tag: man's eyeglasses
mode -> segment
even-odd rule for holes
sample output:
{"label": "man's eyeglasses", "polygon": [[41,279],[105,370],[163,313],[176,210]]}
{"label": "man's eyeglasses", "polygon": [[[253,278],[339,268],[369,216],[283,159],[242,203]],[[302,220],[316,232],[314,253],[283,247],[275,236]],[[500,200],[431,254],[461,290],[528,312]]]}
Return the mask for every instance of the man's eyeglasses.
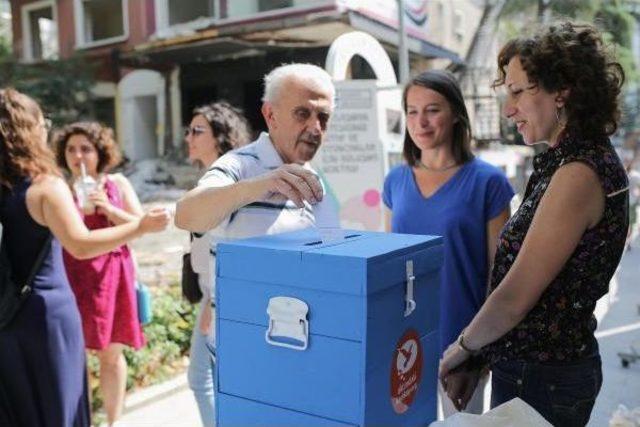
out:
{"label": "man's eyeglasses", "polygon": [[206,132],[206,128],[202,126],[189,126],[184,128],[184,136],[187,137],[191,135],[196,136]]}

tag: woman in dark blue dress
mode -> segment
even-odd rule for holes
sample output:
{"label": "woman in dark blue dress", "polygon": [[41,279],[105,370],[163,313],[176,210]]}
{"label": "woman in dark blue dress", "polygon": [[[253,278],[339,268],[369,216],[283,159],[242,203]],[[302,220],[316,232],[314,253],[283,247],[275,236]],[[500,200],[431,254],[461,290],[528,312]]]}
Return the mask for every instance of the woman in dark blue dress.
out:
{"label": "woman in dark blue dress", "polygon": [[25,427],[78,427],[90,425],[83,336],[79,314],[62,263],[61,245],[78,258],[87,258],[106,252],[143,233],[165,229],[169,219],[165,210],[151,211],[138,221],[105,230],[91,231],[86,229],[76,209],[69,189],[56,168],[53,156],[46,143],[47,135],[45,121],[39,106],[30,98],[12,89],[0,90],[0,185],[2,189],[0,201],[0,219],[3,229],[3,240],[16,281],[25,281],[50,232],[54,237],[33,282],[33,291],[11,322],[0,330],[0,426]]}

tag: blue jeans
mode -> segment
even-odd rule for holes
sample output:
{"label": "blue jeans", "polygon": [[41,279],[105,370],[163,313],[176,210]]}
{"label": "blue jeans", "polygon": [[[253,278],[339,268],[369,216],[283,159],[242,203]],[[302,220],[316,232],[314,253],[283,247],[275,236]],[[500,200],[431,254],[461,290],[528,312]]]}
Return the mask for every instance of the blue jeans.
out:
{"label": "blue jeans", "polygon": [[549,422],[555,426],[569,427],[576,426],[585,426],[589,420],[593,406],[602,384],[602,373],[600,356],[596,354],[575,363],[562,365],[544,365],[519,361],[498,362],[492,368],[492,384],[491,407],[493,408],[514,398],[519,397],[535,409]]}
{"label": "blue jeans", "polygon": [[202,423],[204,427],[215,427],[215,422],[214,381],[215,363],[215,349],[214,345],[213,334],[207,335],[203,335],[198,328],[199,319],[202,314],[202,304],[192,336],[190,354],[190,362],[188,370],[188,380],[189,386],[193,392],[197,403]]}

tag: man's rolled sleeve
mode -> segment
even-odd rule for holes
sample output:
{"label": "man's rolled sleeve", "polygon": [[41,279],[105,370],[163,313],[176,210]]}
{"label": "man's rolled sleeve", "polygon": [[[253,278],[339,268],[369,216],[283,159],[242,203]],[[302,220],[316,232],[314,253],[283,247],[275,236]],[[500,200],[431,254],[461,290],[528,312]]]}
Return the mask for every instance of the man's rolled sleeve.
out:
{"label": "man's rolled sleeve", "polygon": [[[243,174],[242,159],[235,155],[231,152],[219,158],[207,171],[198,182],[197,188],[218,188],[228,186],[236,183],[243,179]],[[228,224],[230,216],[229,214],[217,227],[224,227]]]}

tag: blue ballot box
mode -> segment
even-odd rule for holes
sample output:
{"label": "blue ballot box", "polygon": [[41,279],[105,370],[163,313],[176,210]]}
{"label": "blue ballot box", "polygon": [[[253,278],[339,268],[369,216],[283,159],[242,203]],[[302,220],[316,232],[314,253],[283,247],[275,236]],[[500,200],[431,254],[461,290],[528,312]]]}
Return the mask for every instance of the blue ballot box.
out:
{"label": "blue ballot box", "polygon": [[323,244],[311,229],[297,232],[252,238],[217,245],[217,336],[216,415],[218,426],[259,425],[284,426],[365,426],[412,426],[427,425],[436,419],[438,350],[439,272],[442,261],[442,239],[438,237],[357,231],[346,231],[345,240]]}

